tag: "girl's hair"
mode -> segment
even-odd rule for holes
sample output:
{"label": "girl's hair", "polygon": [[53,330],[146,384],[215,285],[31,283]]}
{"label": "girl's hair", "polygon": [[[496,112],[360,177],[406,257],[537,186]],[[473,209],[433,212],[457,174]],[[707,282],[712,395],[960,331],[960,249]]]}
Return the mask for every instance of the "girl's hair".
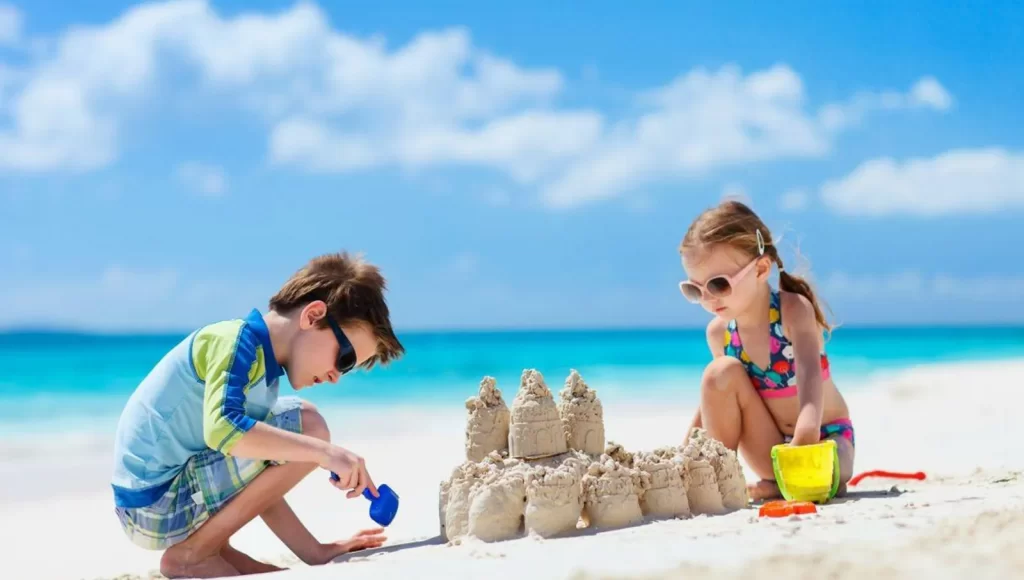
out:
{"label": "girl's hair", "polygon": [[735,200],[727,200],[705,211],[691,224],[682,241],[679,249],[680,253],[693,249],[702,247],[707,248],[722,244],[732,247],[748,255],[752,259],[759,255],[759,244],[764,246],[764,254],[778,266],[780,286],[782,290],[799,294],[807,298],[813,306],[817,323],[824,329],[830,332],[833,327],[826,319],[816,296],[807,280],[784,270],[783,262],[774,243],[770,232],[764,223],[747,205]]}

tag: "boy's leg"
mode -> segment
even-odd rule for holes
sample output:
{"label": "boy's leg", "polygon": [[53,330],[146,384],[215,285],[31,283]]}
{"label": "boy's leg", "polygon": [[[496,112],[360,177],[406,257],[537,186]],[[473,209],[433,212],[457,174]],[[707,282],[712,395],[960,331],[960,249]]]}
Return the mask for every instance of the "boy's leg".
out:
{"label": "boy's leg", "polygon": [[[226,566],[234,569],[221,554],[231,536],[253,519],[281,500],[296,485],[317,467],[314,463],[288,463],[267,467],[218,511],[185,540],[166,550],[161,561],[161,572],[169,578],[186,576],[199,578],[228,575]],[[302,403],[302,433],[329,441],[330,435],[325,422],[312,405]]]}
{"label": "boy's leg", "polygon": [[253,558],[227,544],[221,550],[218,555],[237,570],[239,574],[243,575],[265,573],[284,570],[282,568],[256,560]]}

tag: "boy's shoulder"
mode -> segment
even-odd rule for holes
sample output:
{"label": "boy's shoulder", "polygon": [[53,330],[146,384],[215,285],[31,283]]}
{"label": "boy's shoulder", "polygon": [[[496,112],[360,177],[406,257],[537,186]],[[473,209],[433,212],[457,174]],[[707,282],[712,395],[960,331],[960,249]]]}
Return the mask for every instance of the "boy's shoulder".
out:
{"label": "boy's shoulder", "polygon": [[266,374],[269,366],[272,374],[279,374],[278,367],[274,357],[268,329],[259,311],[254,309],[249,315],[243,318],[225,319],[209,323],[196,329],[192,334],[189,352],[189,358],[197,377],[201,380],[219,372],[244,372],[252,379]]}

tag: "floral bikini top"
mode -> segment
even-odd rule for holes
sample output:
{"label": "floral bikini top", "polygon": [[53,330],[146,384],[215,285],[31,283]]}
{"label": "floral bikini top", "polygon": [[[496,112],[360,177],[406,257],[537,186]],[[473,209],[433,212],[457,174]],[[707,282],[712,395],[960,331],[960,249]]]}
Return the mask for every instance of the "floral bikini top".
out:
{"label": "floral bikini top", "polygon": [[[795,382],[796,366],[792,344],[784,335],[781,314],[780,296],[777,290],[772,290],[769,313],[770,360],[768,369],[763,369],[754,363],[743,347],[738,326],[735,320],[729,321],[724,338],[724,354],[740,360],[746,369],[753,385],[763,398],[779,398],[797,395],[797,386]],[[830,377],[828,356],[822,351],[821,356],[821,368],[823,381]]]}

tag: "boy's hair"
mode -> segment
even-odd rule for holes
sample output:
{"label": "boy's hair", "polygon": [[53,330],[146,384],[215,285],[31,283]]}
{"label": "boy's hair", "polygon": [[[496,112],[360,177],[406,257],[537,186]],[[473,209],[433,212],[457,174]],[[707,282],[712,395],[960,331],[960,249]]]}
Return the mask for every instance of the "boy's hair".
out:
{"label": "boy's hair", "polygon": [[[386,281],[377,267],[367,262],[359,255],[352,257],[346,252],[316,256],[293,275],[269,301],[269,308],[279,312],[287,312],[319,299],[327,304],[328,314],[340,325],[355,322],[363,322],[370,326],[377,340],[377,352],[360,366],[368,370],[377,363],[386,364],[402,355],[405,350],[393,331],[385,298]],[[318,328],[328,328],[327,318],[318,321]]]}
{"label": "boy's hair", "polygon": [[759,248],[758,231],[764,247],[764,254],[778,266],[780,286],[782,290],[799,294],[807,298],[813,306],[816,320],[822,328],[830,332],[833,326],[826,320],[819,301],[807,280],[799,276],[784,271],[783,263],[771,234],[767,227],[752,209],[740,201],[727,200],[699,215],[688,229],[679,247],[680,253],[699,247],[707,248],[721,244],[730,246],[746,254],[752,259],[758,255]]}

